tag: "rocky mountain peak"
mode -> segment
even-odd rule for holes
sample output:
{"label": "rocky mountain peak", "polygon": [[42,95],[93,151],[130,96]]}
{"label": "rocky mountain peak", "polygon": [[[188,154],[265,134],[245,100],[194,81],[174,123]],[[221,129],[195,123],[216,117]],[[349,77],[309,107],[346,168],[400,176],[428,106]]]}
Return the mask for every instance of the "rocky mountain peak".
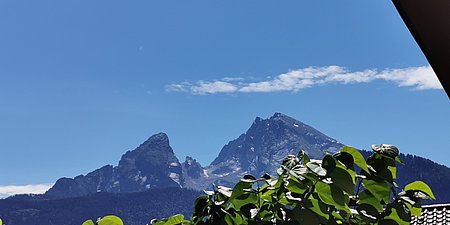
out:
{"label": "rocky mountain peak", "polygon": [[165,149],[170,148],[168,135],[165,133],[161,132],[151,136],[136,149],[139,150],[151,150],[155,148],[156,147],[159,149]]}
{"label": "rocky mountain peak", "polygon": [[249,173],[257,176],[266,173],[270,173],[276,170],[284,157],[289,154],[297,154],[302,148],[308,153],[311,158],[320,158],[324,155],[323,150],[331,152],[336,152],[343,145],[313,128],[293,118],[281,113],[276,113],[269,118],[265,119],[257,117],[249,129],[243,134],[223,147],[218,156],[207,168],[207,172],[214,176],[217,176],[226,181],[233,181],[244,174]]}
{"label": "rocky mountain peak", "polygon": [[153,135],[149,138],[133,151],[129,151],[124,154],[119,162],[119,166],[124,166],[132,164],[141,163],[143,167],[146,164],[151,165],[157,167],[162,166],[166,166],[167,162],[169,164],[175,162],[179,164],[178,160],[169,144],[169,139],[166,133],[160,133]]}
{"label": "rocky mountain peak", "polygon": [[272,119],[284,119],[282,118],[293,119],[288,116],[282,113],[276,112],[275,112],[273,116],[268,119],[274,120]]}
{"label": "rocky mountain peak", "polygon": [[196,160],[189,156],[186,156],[186,158],[184,162],[182,163],[183,173],[184,177],[197,178],[201,177],[201,176],[203,172],[203,168],[200,164],[200,163],[196,161]]}
{"label": "rocky mountain peak", "polygon": [[144,191],[151,188],[170,187],[180,187],[184,185],[184,180],[182,166],[178,160],[169,144],[168,136],[163,132],[153,135],[135,149],[131,151],[127,151],[121,158],[117,167],[106,166],[96,170],[84,176],[82,175],[73,178],[62,178],[45,194],[50,197],[74,197],[99,192],[133,192]]}

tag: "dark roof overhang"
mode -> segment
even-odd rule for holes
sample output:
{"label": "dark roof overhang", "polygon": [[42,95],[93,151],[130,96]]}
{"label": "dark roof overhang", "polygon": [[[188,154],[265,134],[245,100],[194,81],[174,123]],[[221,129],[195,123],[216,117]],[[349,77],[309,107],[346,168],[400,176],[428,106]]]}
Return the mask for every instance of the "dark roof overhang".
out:
{"label": "dark roof overhang", "polygon": [[423,52],[445,90],[449,98],[450,96],[450,83],[449,79],[450,75],[450,0],[392,0],[400,15],[411,33]]}

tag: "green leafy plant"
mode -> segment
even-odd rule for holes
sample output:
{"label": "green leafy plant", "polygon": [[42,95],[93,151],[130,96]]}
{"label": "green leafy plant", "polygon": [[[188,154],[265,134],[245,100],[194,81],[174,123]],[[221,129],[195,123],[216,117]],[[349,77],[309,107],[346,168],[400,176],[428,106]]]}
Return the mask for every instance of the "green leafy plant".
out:
{"label": "green leafy plant", "polygon": [[109,215],[102,218],[97,219],[97,220],[95,223],[91,220],[84,221],[82,225],[124,225],[122,220],[118,217],[113,215]]}
{"label": "green leafy plant", "polygon": [[410,224],[411,216],[419,216],[421,212],[421,199],[436,199],[428,185],[421,181],[412,182],[401,189],[395,182],[397,175],[396,165],[401,162],[398,157],[399,151],[395,146],[383,144],[378,146],[372,145],[373,154],[366,160],[356,148],[345,146],[337,154],[327,154],[321,161],[309,159],[303,150],[297,155],[287,155],[277,172],[278,176],[271,176],[267,174],[259,178],[249,175],[244,176],[233,189],[222,186],[215,187],[214,191],[207,191],[194,202],[194,212],[190,221],[185,220],[183,215],[177,215],[164,219],[151,221],[155,225],[175,225],[179,224],[206,225],[235,225],[296,224],[305,225],[366,224],[389,225],[405,225]]}

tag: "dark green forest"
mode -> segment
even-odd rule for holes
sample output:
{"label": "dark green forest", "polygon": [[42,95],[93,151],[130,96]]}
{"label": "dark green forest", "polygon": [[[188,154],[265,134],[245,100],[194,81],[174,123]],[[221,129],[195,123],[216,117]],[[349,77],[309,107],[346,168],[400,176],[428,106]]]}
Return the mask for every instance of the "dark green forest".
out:
{"label": "dark green forest", "polygon": [[125,224],[146,224],[152,219],[166,217],[176,212],[189,216],[192,214],[193,201],[203,193],[197,191],[178,188],[165,188],[163,189],[153,189],[145,192],[121,194],[105,193],[99,193],[83,197],[60,199],[45,199],[39,195],[32,196],[26,195],[22,195],[8,198],[0,201],[0,216],[5,224],[10,225],[81,225],[85,220],[90,219],[95,220],[99,217],[112,214],[119,216],[123,220]]}

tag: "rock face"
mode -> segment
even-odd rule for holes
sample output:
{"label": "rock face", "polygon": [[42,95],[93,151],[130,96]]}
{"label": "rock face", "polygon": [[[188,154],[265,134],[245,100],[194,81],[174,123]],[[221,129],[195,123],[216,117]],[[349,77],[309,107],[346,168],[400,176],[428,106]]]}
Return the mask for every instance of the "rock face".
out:
{"label": "rock face", "polygon": [[198,175],[195,182],[190,181],[187,185],[193,184],[197,185],[189,188],[204,188],[213,182],[219,183],[225,185],[231,185],[240,179],[243,175],[248,174],[259,176],[265,173],[274,173],[279,166],[284,157],[289,154],[296,154],[302,149],[306,151],[310,157],[318,159],[323,157],[325,150],[331,153],[337,152],[343,145],[335,140],[327,136],[315,129],[299,121],[280,113],[275,113],[272,117],[265,119],[257,117],[247,132],[243,134],[223,147],[217,158]]}
{"label": "rock face", "polygon": [[114,178],[116,185],[113,185],[112,192],[125,192],[142,191],[150,188],[165,187],[170,187],[175,186],[180,187],[183,185],[182,168],[171,147],[170,147],[167,135],[162,132],[151,137],[137,148],[124,154],[119,162]]}
{"label": "rock face", "polygon": [[246,174],[261,175],[265,173],[273,173],[287,154],[298,154],[300,149],[304,149],[311,158],[322,158],[324,149],[334,154],[343,145],[313,128],[299,121],[280,113],[275,113],[272,117],[265,119],[257,117],[247,132],[243,134],[223,147],[218,156],[209,166],[203,167],[194,159],[189,157],[181,164],[170,147],[168,138],[166,134],[160,133],[152,136],[133,151],[129,151],[124,154],[116,167],[110,166],[105,166],[90,173],[72,178],[61,178],[56,183],[45,195],[58,198],[81,196],[98,192],[109,192],[118,193],[143,191],[151,188],[172,187],[184,187],[194,189],[205,189],[214,182],[231,186]]}
{"label": "rock face", "polygon": [[184,181],[182,171],[182,167],[169,144],[169,140],[166,134],[161,133],[151,136],[151,137],[133,151],[129,151],[124,154],[119,162],[119,165],[115,167],[108,165],[89,173],[85,176],[81,175],[74,178],[60,178],[51,189],[47,191],[45,195],[49,197],[60,198],[81,196],[98,192],[107,192],[120,193],[144,191],[151,188],[172,187],[183,187]]}

